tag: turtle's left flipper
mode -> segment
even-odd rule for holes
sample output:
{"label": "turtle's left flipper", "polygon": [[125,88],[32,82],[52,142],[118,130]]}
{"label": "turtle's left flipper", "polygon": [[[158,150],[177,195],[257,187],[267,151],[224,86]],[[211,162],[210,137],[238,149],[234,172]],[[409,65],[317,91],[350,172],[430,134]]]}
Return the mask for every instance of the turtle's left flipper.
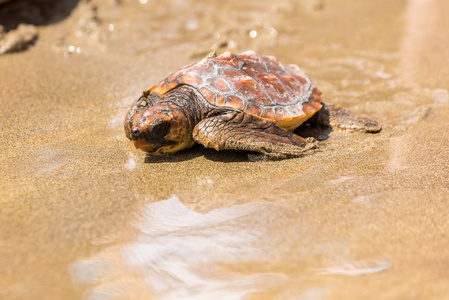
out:
{"label": "turtle's left flipper", "polygon": [[316,113],[310,121],[312,123],[328,126],[339,129],[343,129],[358,130],[372,133],[379,132],[382,128],[378,122],[371,120],[347,110],[338,105],[330,104],[324,104],[323,102],[323,107]]}
{"label": "turtle's left flipper", "polygon": [[308,151],[316,146],[311,143],[289,131],[276,126],[273,122],[265,120],[240,112],[235,111],[225,114],[212,117],[204,120],[197,124],[193,131],[193,138],[199,143],[208,148],[213,148],[216,150],[242,150],[258,152],[272,159],[279,159],[302,156]]}

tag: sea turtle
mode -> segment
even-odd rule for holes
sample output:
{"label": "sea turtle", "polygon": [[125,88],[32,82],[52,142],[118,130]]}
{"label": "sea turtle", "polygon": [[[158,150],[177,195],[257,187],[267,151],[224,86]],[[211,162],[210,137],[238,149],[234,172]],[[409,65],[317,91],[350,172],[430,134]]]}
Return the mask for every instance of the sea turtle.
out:
{"label": "sea turtle", "polygon": [[308,76],[293,64],[283,65],[274,56],[262,56],[253,51],[247,51],[237,55],[228,51],[219,56],[209,55],[199,62],[182,68],[169,76],[158,84],[145,91],[133,104],[127,114],[124,124],[126,136],[134,142],[134,146],[150,154],[160,155],[173,153],[190,147],[197,142],[207,147],[217,150],[232,149],[258,152],[272,158],[281,158],[301,156],[308,141],[292,132],[306,120],[316,123],[334,127],[376,132],[382,128],[378,123],[347,111],[339,106],[321,103],[321,93]]}

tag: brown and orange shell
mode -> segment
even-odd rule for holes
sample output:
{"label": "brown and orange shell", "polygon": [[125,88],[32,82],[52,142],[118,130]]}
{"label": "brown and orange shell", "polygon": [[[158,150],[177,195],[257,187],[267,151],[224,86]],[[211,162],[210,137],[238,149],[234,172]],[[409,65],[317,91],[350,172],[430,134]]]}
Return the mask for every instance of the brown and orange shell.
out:
{"label": "brown and orange shell", "polygon": [[195,64],[184,67],[169,76],[158,84],[150,88],[146,93],[156,93],[163,95],[181,85],[188,85],[196,89],[210,104],[220,107],[234,108],[255,116],[275,122],[278,126],[288,129],[293,130],[309,118],[322,107],[321,100],[321,93],[307,75],[295,65],[283,65],[274,56],[260,56],[253,51],[247,51],[237,55],[228,51],[219,56],[206,58]]}

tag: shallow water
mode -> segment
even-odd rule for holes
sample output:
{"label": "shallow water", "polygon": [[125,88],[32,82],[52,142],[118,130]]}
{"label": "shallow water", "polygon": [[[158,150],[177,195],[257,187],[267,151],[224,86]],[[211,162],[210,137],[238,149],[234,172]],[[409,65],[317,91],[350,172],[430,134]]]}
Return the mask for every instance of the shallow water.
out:
{"label": "shallow water", "polygon": [[[0,222],[0,299],[326,299],[400,299],[445,298],[449,291],[448,252],[449,150],[449,92],[448,21],[445,17],[449,7],[444,1],[357,1],[353,0],[253,1],[93,1],[79,1],[69,16],[38,26],[39,39],[28,51],[0,56],[1,141]],[[220,53],[228,49],[237,52],[249,49],[276,56],[283,63],[296,63],[313,78],[327,102],[335,102],[383,123],[382,133],[371,135],[333,130],[321,143],[320,151],[302,158],[281,161],[249,162],[245,152],[217,152],[197,146],[177,155],[164,158],[146,157],[125,138],[122,125],[127,108],[142,91],[185,64],[195,62],[214,49]]]}

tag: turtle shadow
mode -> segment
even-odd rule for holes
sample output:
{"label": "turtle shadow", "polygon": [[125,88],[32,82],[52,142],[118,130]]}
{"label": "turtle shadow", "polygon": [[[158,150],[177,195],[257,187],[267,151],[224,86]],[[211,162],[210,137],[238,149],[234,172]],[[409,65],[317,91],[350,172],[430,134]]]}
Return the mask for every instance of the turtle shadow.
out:
{"label": "turtle shadow", "polygon": [[237,151],[229,150],[217,151],[213,149],[208,149],[201,145],[197,144],[192,147],[188,149],[178,152],[172,155],[162,156],[145,155],[144,163],[150,163],[148,164],[159,163],[176,163],[193,160],[200,157],[204,157],[206,159],[217,162],[252,162],[248,159],[248,155],[255,152],[243,151]]}
{"label": "turtle shadow", "polygon": [[233,162],[245,162],[250,163],[254,162],[249,159],[248,155],[253,154],[257,154],[256,152],[237,150],[231,150],[217,151],[210,149],[206,149],[204,150],[209,150],[204,156],[206,159],[211,160],[217,162],[222,162],[226,163]]}
{"label": "turtle shadow", "polygon": [[305,123],[294,131],[295,134],[303,138],[307,138],[311,137],[319,141],[328,140],[330,133],[335,130],[333,128],[329,126],[325,126],[308,123]]}

